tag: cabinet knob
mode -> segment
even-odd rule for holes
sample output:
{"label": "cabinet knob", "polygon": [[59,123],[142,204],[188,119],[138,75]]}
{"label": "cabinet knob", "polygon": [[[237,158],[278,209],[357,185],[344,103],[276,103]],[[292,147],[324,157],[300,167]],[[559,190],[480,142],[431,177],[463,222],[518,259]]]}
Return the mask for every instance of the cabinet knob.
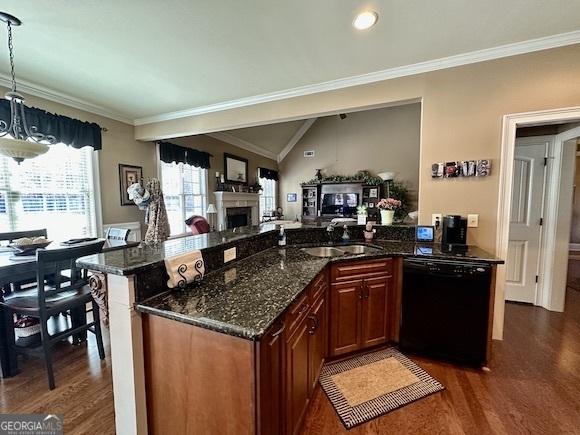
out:
{"label": "cabinet knob", "polygon": [[313,335],[318,328],[319,324],[318,318],[314,315],[312,315],[308,317],[308,320],[312,322],[311,326],[308,332],[311,335]]}

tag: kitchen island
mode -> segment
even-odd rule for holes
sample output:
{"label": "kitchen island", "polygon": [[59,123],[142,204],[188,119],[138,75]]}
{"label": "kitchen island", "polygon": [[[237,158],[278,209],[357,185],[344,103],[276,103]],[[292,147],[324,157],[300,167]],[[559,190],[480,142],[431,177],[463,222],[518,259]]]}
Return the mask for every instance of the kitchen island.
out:
{"label": "kitchen island", "polygon": [[[118,433],[147,433],[149,424],[152,433],[203,426],[211,434],[212,429],[240,433],[292,433],[298,428],[324,359],[397,342],[402,259],[412,257],[455,258],[455,254],[442,252],[439,248],[423,251],[413,241],[414,227],[386,227],[373,244],[374,252],[330,258],[312,257],[301,249],[305,244],[318,245],[329,243],[325,229],[309,227],[288,231],[289,247],[275,247],[276,228],[261,227],[233,235],[216,233],[206,237],[192,237],[166,242],[163,246],[134,248],[122,253],[101,254],[80,260],[82,266],[102,273],[108,287],[115,397],[123,397],[123,406],[116,410]],[[209,271],[202,284],[170,292],[165,285],[163,257],[200,248]],[[501,260],[471,246],[461,257],[466,261],[481,261],[496,264]],[[239,260],[223,265],[223,251],[236,246]],[[357,229],[353,228],[353,239],[357,240]]]}

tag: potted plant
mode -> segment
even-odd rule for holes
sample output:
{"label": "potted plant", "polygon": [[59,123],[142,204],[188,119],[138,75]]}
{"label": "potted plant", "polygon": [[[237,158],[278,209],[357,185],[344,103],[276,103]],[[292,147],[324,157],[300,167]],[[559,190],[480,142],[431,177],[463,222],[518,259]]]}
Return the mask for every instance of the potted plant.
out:
{"label": "potted plant", "polygon": [[402,204],[401,201],[393,198],[389,198],[385,199],[383,198],[378,202],[377,207],[379,208],[381,216],[381,221],[382,225],[392,225],[395,212],[397,209],[401,208]]}
{"label": "potted plant", "polygon": [[260,193],[263,189],[261,185],[257,182],[254,183],[248,186],[251,193]]}

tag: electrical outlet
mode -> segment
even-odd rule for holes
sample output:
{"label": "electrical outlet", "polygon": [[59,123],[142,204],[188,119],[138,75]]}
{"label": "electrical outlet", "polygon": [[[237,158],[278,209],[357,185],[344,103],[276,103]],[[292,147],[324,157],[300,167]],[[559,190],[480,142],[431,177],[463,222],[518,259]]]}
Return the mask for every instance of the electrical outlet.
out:
{"label": "electrical outlet", "polygon": [[439,226],[441,226],[442,222],[442,214],[438,213],[434,213],[433,215],[432,213],[432,218],[431,225],[435,227],[437,226],[436,224],[437,220],[439,222]]}
{"label": "electrical outlet", "polygon": [[224,263],[226,263],[236,259],[236,247],[232,247],[232,248],[225,250],[224,251]]}
{"label": "electrical outlet", "polygon": [[471,228],[476,228],[478,227],[479,215],[477,214],[468,214],[467,219],[467,226]]}

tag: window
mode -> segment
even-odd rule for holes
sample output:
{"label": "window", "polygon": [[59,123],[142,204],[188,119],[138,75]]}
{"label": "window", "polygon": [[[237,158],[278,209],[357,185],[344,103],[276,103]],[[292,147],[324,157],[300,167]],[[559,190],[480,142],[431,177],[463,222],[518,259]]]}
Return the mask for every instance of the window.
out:
{"label": "window", "polygon": [[19,165],[11,158],[0,156],[0,232],[17,231],[46,228],[50,240],[64,240],[77,237],[97,236],[94,186],[93,149],[89,147],[77,149],[61,144],[51,145],[48,152],[34,159],[26,160]]}
{"label": "window", "polygon": [[265,213],[276,210],[276,186],[277,182],[274,180],[263,178],[259,178],[258,181],[262,188],[262,192],[260,196],[260,217],[264,216]]}
{"label": "window", "polygon": [[172,236],[187,233],[187,228],[184,221],[189,217],[193,215],[197,215],[206,216],[207,196],[207,170],[181,163],[180,164],[160,162],[162,186],[166,208]]}

